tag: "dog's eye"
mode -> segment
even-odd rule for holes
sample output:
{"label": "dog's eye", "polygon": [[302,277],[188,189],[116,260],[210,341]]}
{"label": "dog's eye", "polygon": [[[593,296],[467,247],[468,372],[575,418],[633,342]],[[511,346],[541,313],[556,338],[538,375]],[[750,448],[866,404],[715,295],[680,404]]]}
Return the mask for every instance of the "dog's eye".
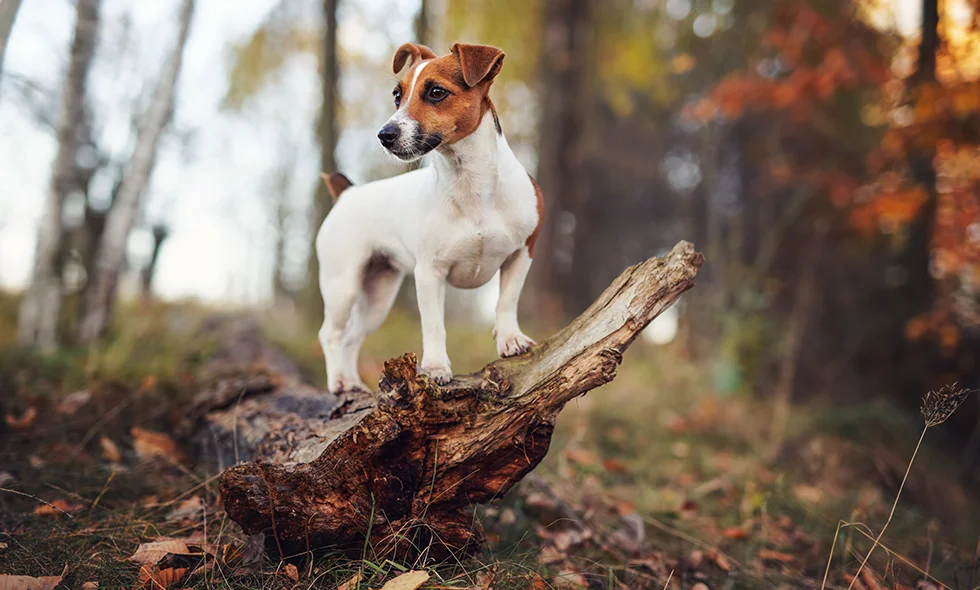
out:
{"label": "dog's eye", "polygon": [[402,95],[400,88],[396,87],[393,91],[394,103],[397,108],[400,104],[401,99]]}
{"label": "dog's eye", "polygon": [[436,86],[435,86],[428,90],[428,99],[435,101],[439,101],[445,98],[449,93],[446,89]]}

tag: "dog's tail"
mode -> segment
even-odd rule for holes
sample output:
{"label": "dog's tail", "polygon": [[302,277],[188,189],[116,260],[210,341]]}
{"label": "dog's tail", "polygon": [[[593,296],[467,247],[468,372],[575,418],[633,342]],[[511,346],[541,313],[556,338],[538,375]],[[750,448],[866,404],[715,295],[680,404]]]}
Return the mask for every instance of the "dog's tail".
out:
{"label": "dog's tail", "polygon": [[330,194],[335,202],[339,199],[342,193],[353,184],[345,175],[339,172],[335,172],[330,174],[322,173],[321,177],[325,183]]}

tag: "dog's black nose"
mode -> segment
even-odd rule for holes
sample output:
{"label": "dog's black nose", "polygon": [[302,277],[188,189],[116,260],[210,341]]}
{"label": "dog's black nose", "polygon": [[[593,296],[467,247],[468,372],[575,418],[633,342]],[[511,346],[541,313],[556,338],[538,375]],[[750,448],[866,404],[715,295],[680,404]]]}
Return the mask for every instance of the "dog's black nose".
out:
{"label": "dog's black nose", "polygon": [[391,148],[400,136],[400,130],[397,124],[389,123],[382,128],[378,133],[378,137],[382,145],[386,148]]}

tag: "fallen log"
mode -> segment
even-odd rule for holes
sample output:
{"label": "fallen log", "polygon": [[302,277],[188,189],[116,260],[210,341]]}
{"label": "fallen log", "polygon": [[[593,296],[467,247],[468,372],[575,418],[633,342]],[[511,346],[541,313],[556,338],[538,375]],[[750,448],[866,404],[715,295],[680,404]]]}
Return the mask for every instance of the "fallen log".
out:
{"label": "fallen log", "polygon": [[[377,395],[331,395],[302,384],[280,357],[276,367],[217,376],[192,408],[198,419],[196,439],[212,456],[227,462],[245,460],[226,469],[219,478],[224,511],[249,534],[266,533],[267,547],[283,555],[325,548],[359,553],[368,541],[376,553],[444,555],[477,549],[484,537],[474,524],[473,507],[500,497],[532,470],[546,455],[558,413],[567,402],[613,379],[625,349],[647,325],[691,286],[703,258],[690,243],[680,242],[666,257],[649,259],[624,271],[581,316],[526,355],[492,362],[478,373],[458,376],[444,387],[417,373],[417,358],[410,353],[385,363]],[[251,350],[245,356],[253,365],[261,354]]]}

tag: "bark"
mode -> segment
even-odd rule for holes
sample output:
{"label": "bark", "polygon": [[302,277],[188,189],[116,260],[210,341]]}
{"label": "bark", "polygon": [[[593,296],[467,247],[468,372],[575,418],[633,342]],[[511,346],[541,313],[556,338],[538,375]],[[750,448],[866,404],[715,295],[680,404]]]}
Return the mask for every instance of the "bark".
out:
{"label": "bark", "polygon": [[147,265],[141,272],[141,295],[144,300],[152,299],[153,295],[152,290],[152,282],[155,275],[161,249],[164,242],[169,234],[168,228],[164,225],[155,225],[152,231],[154,244],[150,259]]}
{"label": "bark", "polygon": [[87,79],[96,46],[100,19],[100,0],[79,0],[76,7],[77,17],[69,64],[63,89],[57,133],[58,148],[53,165],[51,184],[39,230],[31,283],[23,298],[19,319],[19,340],[22,345],[38,347],[46,351],[58,348],[58,329],[63,294],[61,278],[62,264],[61,256],[65,230],[62,223],[62,209],[65,198],[73,190],[78,189],[77,154],[87,135],[86,109]]}
{"label": "bark", "polygon": [[[588,0],[548,0],[546,4],[541,72],[543,95],[541,109],[539,162],[536,176],[545,198],[545,220],[535,250],[535,264],[532,268],[532,284],[538,313],[546,324],[558,325],[563,315],[563,299],[570,297],[564,279],[568,276],[574,256],[574,235],[587,232],[588,214],[584,215],[589,193],[584,174],[577,174],[584,162],[586,110],[588,89],[587,77],[590,63],[591,29]],[[574,216],[574,231],[560,231],[563,220],[570,220]]]}
{"label": "bark", "polygon": [[477,549],[483,539],[472,518],[473,505],[497,499],[532,470],[546,455],[557,416],[566,403],[613,379],[627,347],[646,326],[690,287],[703,258],[688,242],[680,242],[665,258],[654,258],[625,270],[581,316],[525,356],[494,361],[476,374],[456,376],[450,385],[441,387],[416,372],[416,357],[410,353],[385,363],[378,395],[332,396],[300,383],[290,368],[284,376],[251,353],[239,355],[244,372],[231,370],[226,354],[215,374],[225,375],[191,404],[196,441],[212,456],[225,463],[248,460],[225,470],[219,479],[224,509],[249,534],[267,533],[267,548],[285,554],[324,548],[360,553],[366,540],[377,553],[417,554],[422,551],[436,558]]}
{"label": "bark", "polygon": [[185,46],[189,35],[195,0],[183,0],[180,11],[178,39],[160,77],[159,82],[142,117],[133,153],[127,166],[112,206],[107,215],[104,230],[97,248],[95,262],[86,295],[80,329],[81,341],[91,343],[100,337],[106,327],[115,297],[119,278],[124,268],[127,241],[140,209],[142,198],[154,167],[160,140],[172,118],[174,98]]}
{"label": "bark", "polygon": [[[340,0],[323,0],[324,26],[324,34],[322,52],[322,75],[321,84],[322,100],[320,113],[317,125],[317,134],[321,148],[321,171],[328,173],[337,171],[335,156],[338,138],[336,123],[338,104],[337,88],[339,73],[339,65],[337,53],[337,11]],[[315,242],[317,233],[329,211],[332,201],[324,183],[318,180],[311,210],[311,229],[310,250],[307,267],[307,281],[302,293],[301,301],[304,309],[309,317],[322,317],[322,302],[319,292],[317,276],[318,270]]]}
{"label": "bark", "polygon": [[2,0],[0,3],[0,75],[2,75],[4,62],[5,52],[10,36],[13,25],[19,8],[21,4],[21,0]]}

